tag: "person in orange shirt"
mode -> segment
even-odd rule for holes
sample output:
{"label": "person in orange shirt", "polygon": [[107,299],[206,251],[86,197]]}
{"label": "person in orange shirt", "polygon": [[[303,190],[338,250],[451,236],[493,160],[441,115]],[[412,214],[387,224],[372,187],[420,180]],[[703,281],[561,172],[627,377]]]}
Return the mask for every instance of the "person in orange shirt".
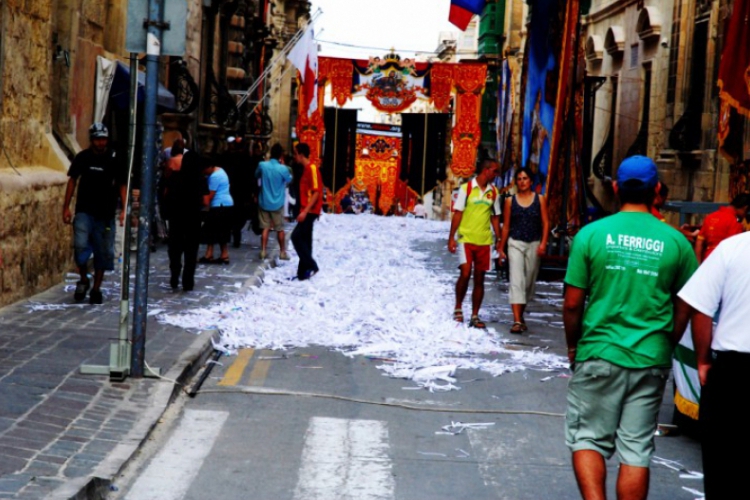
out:
{"label": "person in orange shirt", "polygon": [[297,276],[298,280],[305,280],[310,278],[318,272],[319,268],[312,255],[313,245],[313,225],[320,215],[323,207],[323,184],[321,172],[317,165],[310,161],[310,147],[304,143],[298,143],[295,148],[295,160],[303,166],[303,173],[300,182],[300,204],[301,210],[297,218],[297,225],[292,232],[291,239],[294,247],[299,257]]}
{"label": "person in orange shirt", "polygon": [[706,216],[702,227],[697,237],[695,247],[696,257],[701,264],[719,244],[722,240],[743,232],[744,228],[742,221],[746,218],[750,201],[750,194],[744,193],[735,197],[730,204]]}

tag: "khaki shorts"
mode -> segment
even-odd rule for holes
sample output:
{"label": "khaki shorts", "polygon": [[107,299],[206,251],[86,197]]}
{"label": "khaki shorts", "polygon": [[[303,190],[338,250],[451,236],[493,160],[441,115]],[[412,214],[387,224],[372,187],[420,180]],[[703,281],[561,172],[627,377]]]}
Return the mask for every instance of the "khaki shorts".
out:
{"label": "khaki shorts", "polygon": [[283,231],[284,227],[283,214],[283,208],[275,211],[266,211],[259,208],[259,221],[261,229],[270,229],[272,228],[278,231]]}
{"label": "khaki shorts", "polygon": [[616,451],[622,464],[639,467],[648,467],[654,451],[654,434],[669,368],[626,369],[600,359],[594,359],[578,363],[569,384],[567,400],[568,404],[566,419],[566,444],[572,451],[593,450],[608,458]]}

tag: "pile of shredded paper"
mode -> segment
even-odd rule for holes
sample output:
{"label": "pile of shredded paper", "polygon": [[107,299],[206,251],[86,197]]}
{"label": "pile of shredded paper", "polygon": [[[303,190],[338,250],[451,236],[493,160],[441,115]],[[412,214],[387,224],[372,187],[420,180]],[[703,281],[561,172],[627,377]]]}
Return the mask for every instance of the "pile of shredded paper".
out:
{"label": "pile of shredded paper", "polygon": [[408,379],[429,390],[457,390],[455,374],[458,369],[478,369],[494,376],[530,368],[549,371],[567,369],[567,359],[539,350],[506,350],[497,332],[469,328],[452,321],[455,273],[446,271],[441,256],[433,254],[437,245],[424,243],[431,241],[447,241],[448,223],[411,218],[364,215],[322,216],[314,228],[314,255],[321,271],[310,280],[296,281],[297,258],[268,271],[261,286],[226,299],[210,308],[197,309],[184,313],[158,315],[160,321],[192,330],[216,329],[221,333],[216,348],[230,353],[244,347],[284,350],[315,345],[329,347],[349,356],[366,356],[386,360],[378,367],[389,376]]}

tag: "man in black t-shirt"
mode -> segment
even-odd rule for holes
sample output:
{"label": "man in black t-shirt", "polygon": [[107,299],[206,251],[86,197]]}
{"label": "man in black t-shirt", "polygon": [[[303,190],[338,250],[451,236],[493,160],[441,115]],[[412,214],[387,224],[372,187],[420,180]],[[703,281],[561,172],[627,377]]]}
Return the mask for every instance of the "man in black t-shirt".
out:
{"label": "man in black t-shirt", "polygon": [[[90,294],[90,304],[101,304],[103,300],[101,286],[105,270],[114,270],[115,216],[119,191],[123,209],[120,214],[120,225],[123,225],[126,209],[125,205],[127,176],[124,164],[116,157],[116,153],[109,148],[109,136],[107,128],[101,123],[96,122],[89,129],[91,146],[76,156],[68,172],[69,177],[63,207],[63,222],[67,224],[73,222],[74,232],[75,261],[81,277],[77,284],[74,296],[76,301],[82,301],[91,286],[87,273],[87,262],[93,253],[94,259],[94,282]],[[78,182],[78,187],[76,199],[75,218],[71,218],[70,203]]]}

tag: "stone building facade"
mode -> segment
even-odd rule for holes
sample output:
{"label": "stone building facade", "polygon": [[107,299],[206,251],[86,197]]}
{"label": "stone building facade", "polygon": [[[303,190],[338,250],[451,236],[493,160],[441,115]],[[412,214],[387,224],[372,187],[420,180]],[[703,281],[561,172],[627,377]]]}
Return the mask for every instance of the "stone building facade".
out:
{"label": "stone building facade", "polygon": [[[71,0],[0,0],[0,307],[43,290],[61,281],[65,272],[72,269],[72,230],[62,223],[62,204],[70,161],[75,154],[88,146],[88,129],[94,117],[97,56],[127,64],[129,55],[125,47],[128,0]],[[272,57],[274,48],[283,46],[289,36],[289,26],[299,23],[309,14],[309,2],[298,0],[187,0],[186,54],[182,58],[162,57],[159,80],[176,96],[176,110],[161,110],[160,120],[164,126],[163,145],[168,145],[181,132],[195,149],[205,154],[222,152],[227,135],[241,135],[265,144],[272,139],[267,122],[246,116],[247,107],[237,109],[238,94],[247,89]],[[287,86],[271,96],[268,102],[276,101],[273,119],[281,124],[274,127],[280,139],[289,134],[293,74],[286,75]],[[286,30],[279,31],[272,27],[274,12],[285,12]],[[128,127],[116,127],[110,106],[104,122],[113,125],[122,141]],[[267,110],[261,118],[270,116]]]}
{"label": "stone building facade", "polygon": [[[592,172],[587,184],[604,209],[616,209],[611,181],[620,162],[629,154],[644,154],[656,159],[662,180],[669,186],[671,200],[702,202],[727,202],[729,195],[729,164],[717,151],[717,131],[719,116],[717,72],[721,57],[723,29],[732,5],[731,0],[583,0],[580,38],[586,64],[578,76],[585,79],[593,125],[591,135],[583,138],[591,152],[583,171]],[[510,0],[506,2],[503,58],[511,62],[518,71],[515,84],[522,79],[526,27],[533,12],[528,9],[529,0]],[[514,128],[514,149],[518,148],[519,129]],[[516,127],[521,120],[516,116]],[[522,109],[517,100],[516,109]]]}

